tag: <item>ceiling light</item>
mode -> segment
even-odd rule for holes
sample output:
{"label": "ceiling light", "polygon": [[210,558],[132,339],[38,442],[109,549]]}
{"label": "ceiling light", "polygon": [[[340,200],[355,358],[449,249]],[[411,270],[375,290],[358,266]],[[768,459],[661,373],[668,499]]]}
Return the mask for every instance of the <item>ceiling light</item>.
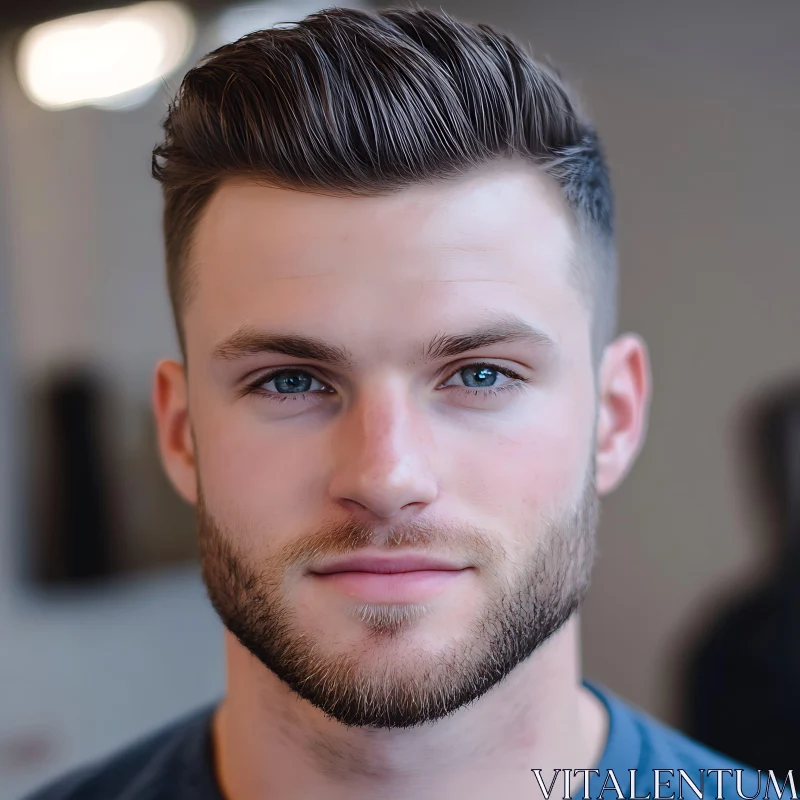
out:
{"label": "ceiling light", "polygon": [[154,93],[160,79],[174,71],[187,56],[193,41],[194,27],[191,15],[183,6],[173,2],[145,2],[126,7],[79,14],[54,20],[32,28],[22,37],[17,56],[17,69],[23,89],[32,101],[45,108],[65,108],[88,104],[119,108],[141,103]]}

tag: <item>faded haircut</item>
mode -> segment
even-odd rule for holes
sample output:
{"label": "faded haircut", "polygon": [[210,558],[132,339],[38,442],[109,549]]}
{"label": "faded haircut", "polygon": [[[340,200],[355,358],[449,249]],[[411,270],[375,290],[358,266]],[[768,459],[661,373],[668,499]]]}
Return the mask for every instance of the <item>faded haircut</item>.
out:
{"label": "faded haircut", "polygon": [[577,242],[574,273],[590,307],[595,363],[616,329],[617,270],[613,227],[613,196],[603,152],[596,130],[555,68],[534,60],[516,41],[488,25],[463,23],[442,12],[422,9],[390,9],[379,12],[333,8],[310,15],[297,24],[255,32],[211,52],[186,74],[164,121],[164,141],[153,150],[152,174],[162,185],[165,203],[163,217],[169,293],[182,352],[186,356],[182,316],[193,290],[190,250],[198,218],[221,180],[246,175],[277,187],[342,195],[378,195],[458,176],[495,161],[514,159],[535,165],[556,182],[572,214]]}

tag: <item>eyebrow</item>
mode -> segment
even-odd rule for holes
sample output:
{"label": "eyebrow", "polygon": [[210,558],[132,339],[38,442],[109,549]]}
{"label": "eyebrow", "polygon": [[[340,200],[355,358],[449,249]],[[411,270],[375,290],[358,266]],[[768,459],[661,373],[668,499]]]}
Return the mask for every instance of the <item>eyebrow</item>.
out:
{"label": "eyebrow", "polygon": [[313,360],[323,362],[346,369],[352,369],[355,362],[346,349],[332,345],[318,338],[299,334],[283,334],[264,331],[246,324],[215,347],[213,354],[214,360],[233,361],[253,355],[265,353],[281,354],[294,358]]}
{"label": "eyebrow", "polygon": [[[217,345],[213,352],[214,360],[233,361],[254,355],[267,353],[284,355],[293,358],[316,361],[347,370],[352,370],[357,362],[347,349],[308,335],[288,333],[284,334],[261,330],[250,325],[245,325]],[[471,351],[495,345],[522,341],[547,350],[555,349],[556,345],[553,339],[544,332],[513,315],[503,315],[478,328],[460,333],[440,333],[419,347],[420,358],[425,363],[455,357]]]}
{"label": "eyebrow", "polygon": [[513,315],[503,315],[480,327],[463,333],[449,334],[439,334],[422,348],[422,359],[426,362],[455,357],[464,353],[498,344],[504,344],[522,341],[550,351],[556,347],[554,340],[543,331]]}

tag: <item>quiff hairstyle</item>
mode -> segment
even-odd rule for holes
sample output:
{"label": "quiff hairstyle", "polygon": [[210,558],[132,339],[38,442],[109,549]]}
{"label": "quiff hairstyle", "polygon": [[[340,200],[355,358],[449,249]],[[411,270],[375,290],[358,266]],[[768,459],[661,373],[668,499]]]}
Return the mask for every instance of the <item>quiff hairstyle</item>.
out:
{"label": "quiff hairstyle", "polygon": [[577,242],[574,274],[590,306],[595,362],[616,329],[617,270],[613,226],[613,197],[603,151],[594,127],[556,70],[530,57],[517,42],[487,25],[462,23],[442,12],[422,9],[390,9],[379,12],[334,8],[310,15],[295,25],[253,32],[210,53],[186,74],[164,121],[164,141],[153,150],[152,175],[162,184],[168,285],[181,351],[187,357],[181,317],[193,291],[190,251],[198,219],[217,186],[226,178],[245,175],[280,188],[340,195],[380,195],[418,184],[453,178],[495,161],[514,159],[532,164],[555,180],[572,215]]}

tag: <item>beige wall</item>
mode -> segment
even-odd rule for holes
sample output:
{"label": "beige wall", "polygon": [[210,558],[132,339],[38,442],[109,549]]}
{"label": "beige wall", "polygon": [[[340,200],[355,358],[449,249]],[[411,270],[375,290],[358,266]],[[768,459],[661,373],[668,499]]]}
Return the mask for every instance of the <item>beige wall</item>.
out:
{"label": "beige wall", "polygon": [[[159,188],[149,176],[149,161],[164,106],[156,102],[126,114],[85,109],[49,113],[33,106],[23,97],[10,64],[9,41],[0,42],[0,800],[14,800],[70,767],[99,756],[220,695],[224,686],[221,630],[195,569],[173,568],[134,575],[91,591],[37,593],[21,579],[27,553],[34,540],[28,479],[37,432],[29,407],[29,389],[52,367],[66,361],[88,361],[103,372],[114,398],[109,425],[116,435],[115,495],[123,513],[120,537],[135,562],[173,545],[176,520],[186,527],[192,516],[170,489],[158,463],[147,419],[152,368],[156,358],[176,352],[163,276]],[[30,759],[17,755],[34,750]]]}
{"label": "beige wall", "polygon": [[800,373],[800,207],[800,160],[797,141],[800,119],[800,3],[790,1],[754,3],[713,1],[660,3],[605,2],[484,2],[448,0],[444,9],[468,19],[499,24],[560,64],[580,87],[606,141],[617,194],[622,280],[622,324],[645,335],[652,353],[655,391],[648,444],[627,482],[605,505],[595,583],[584,615],[585,671],[662,717],[675,720],[675,677],[687,633],[708,613],[720,592],[735,592],[763,554],[756,522],[742,493],[733,436],[738,409],[753,390],[781,376]]}

